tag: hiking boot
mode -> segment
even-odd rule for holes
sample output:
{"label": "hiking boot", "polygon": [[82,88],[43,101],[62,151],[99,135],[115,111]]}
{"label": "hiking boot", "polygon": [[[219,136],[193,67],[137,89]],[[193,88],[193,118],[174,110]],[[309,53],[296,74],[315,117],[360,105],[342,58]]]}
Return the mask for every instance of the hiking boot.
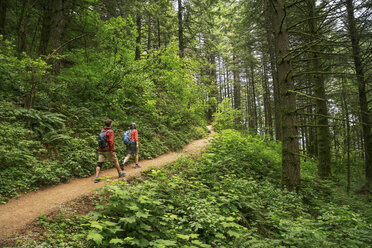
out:
{"label": "hiking boot", "polygon": [[94,183],[97,183],[101,181],[101,179],[97,177],[94,179]]}
{"label": "hiking boot", "polygon": [[118,177],[120,178],[125,176],[126,174],[126,172],[124,171],[122,172],[120,172]]}
{"label": "hiking boot", "polygon": [[141,168],[142,166],[138,164],[136,164],[134,168]]}

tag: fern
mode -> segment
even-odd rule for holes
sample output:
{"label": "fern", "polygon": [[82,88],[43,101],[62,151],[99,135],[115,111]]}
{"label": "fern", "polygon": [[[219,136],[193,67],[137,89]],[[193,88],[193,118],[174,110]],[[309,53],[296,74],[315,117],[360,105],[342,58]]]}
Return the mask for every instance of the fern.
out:
{"label": "fern", "polygon": [[70,136],[63,134],[59,134],[54,131],[47,133],[43,138],[43,142],[47,144],[65,144],[70,138]]}
{"label": "fern", "polygon": [[46,134],[58,132],[58,130],[63,130],[66,128],[65,121],[66,116],[62,114],[45,111],[40,111],[32,109],[30,110],[24,109],[20,109],[15,112],[18,118],[26,118],[27,123],[28,121],[29,128],[41,138],[43,138]]}

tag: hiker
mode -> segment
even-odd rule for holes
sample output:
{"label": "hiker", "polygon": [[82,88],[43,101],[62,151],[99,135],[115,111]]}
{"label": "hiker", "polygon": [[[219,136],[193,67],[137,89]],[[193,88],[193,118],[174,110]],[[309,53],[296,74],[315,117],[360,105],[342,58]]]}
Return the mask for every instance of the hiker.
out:
{"label": "hiker", "polygon": [[138,132],[136,128],[136,124],[134,122],[130,124],[130,129],[125,132],[124,137],[124,143],[126,146],[126,151],[127,155],[124,160],[121,166],[122,169],[124,169],[124,167],[128,160],[130,159],[131,155],[131,154],[135,153],[135,164],[136,162],[135,168],[141,168],[141,167],[138,163],[138,150],[139,146],[138,141]]}
{"label": "hiker", "polygon": [[98,156],[98,160],[96,170],[96,177],[94,181],[96,183],[100,182],[101,180],[99,177],[100,170],[102,166],[106,159],[111,162],[114,162],[116,168],[118,172],[119,178],[124,177],[126,173],[124,170],[121,173],[121,169],[115,152],[114,141],[114,133],[112,129],[111,130],[113,122],[113,121],[109,119],[105,121],[105,125],[104,129],[100,133],[98,141],[99,145]]}

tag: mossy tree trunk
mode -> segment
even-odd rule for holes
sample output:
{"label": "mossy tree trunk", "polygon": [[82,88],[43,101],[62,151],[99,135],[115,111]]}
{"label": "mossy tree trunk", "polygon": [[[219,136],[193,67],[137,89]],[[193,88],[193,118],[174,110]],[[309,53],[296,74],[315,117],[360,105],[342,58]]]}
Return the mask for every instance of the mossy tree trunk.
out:
{"label": "mossy tree trunk", "polygon": [[262,83],[262,87],[264,91],[263,96],[264,107],[265,123],[265,133],[271,135],[269,136],[273,137],[272,115],[271,108],[271,97],[270,90],[268,82],[267,63],[267,57],[265,51],[263,53],[262,59],[263,64],[262,79],[263,77]]}
{"label": "mossy tree trunk", "polygon": [[233,78],[234,90],[234,108],[240,110],[241,108],[241,89],[240,85],[239,68],[239,64],[238,60],[236,56],[233,56]]}
{"label": "mossy tree trunk", "polygon": [[372,134],[371,132],[372,120],[371,114],[368,108],[367,94],[366,85],[366,81],[363,67],[362,62],[359,41],[359,37],[356,26],[356,22],[354,14],[354,8],[352,0],[346,0],[346,7],[347,7],[349,31],[352,45],[352,52],[356,74],[357,84],[358,84],[359,100],[360,105],[363,136],[365,156],[365,163],[366,179],[370,186],[372,186]]}
{"label": "mossy tree trunk", "polygon": [[0,0],[0,34],[5,34],[5,25],[6,21],[7,7],[7,1],[9,0]]}
{"label": "mossy tree trunk", "polygon": [[141,56],[141,48],[142,30],[142,17],[140,13],[137,13],[136,19],[137,31],[136,43],[135,56],[135,60],[139,60]]}
{"label": "mossy tree trunk", "polygon": [[319,44],[320,39],[319,34],[319,28],[317,24],[317,16],[315,7],[316,0],[307,0],[308,12],[308,21],[309,33],[311,34],[310,43],[313,44],[311,55],[312,67],[312,72],[319,72],[312,74],[312,78],[314,87],[314,94],[316,98],[316,117],[317,137],[318,173],[319,177],[323,179],[331,177],[331,165],[330,142],[330,136],[328,120],[327,115],[328,117],[327,101],[325,91],[324,78],[322,75],[323,70],[321,67],[321,48]]}
{"label": "mossy tree trunk", "polygon": [[250,120],[250,130],[255,134],[257,134],[258,121],[257,110],[256,93],[256,89],[254,73],[254,67],[251,63],[250,68],[250,74],[251,72],[250,79],[250,86],[252,94],[251,95],[251,101]]}
{"label": "mossy tree trunk", "polygon": [[42,25],[41,30],[39,48],[39,55],[46,55],[48,50],[48,45],[50,40],[52,28],[53,14],[53,1],[45,0],[44,0],[43,9]]}
{"label": "mossy tree trunk", "polygon": [[273,21],[275,33],[277,62],[280,89],[281,109],[282,135],[282,185],[290,190],[298,190],[301,182],[300,177],[300,166],[299,147],[296,110],[296,103],[294,89],[294,84],[292,76],[292,72],[291,59],[289,53],[289,40],[286,19],[286,5],[285,0],[272,0],[273,8]]}
{"label": "mossy tree trunk", "polygon": [[179,49],[180,57],[184,57],[184,51],[183,34],[183,11],[182,0],[178,0],[178,33],[179,45]]}
{"label": "mossy tree trunk", "polygon": [[273,83],[274,106],[274,113],[275,119],[274,117],[275,129],[275,136],[276,140],[281,140],[281,133],[280,100],[280,96],[278,78],[277,69],[275,61],[276,60],[275,53],[275,46],[273,37],[272,16],[273,9],[271,4],[269,4],[269,0],[265,0],[264,4],[265,6],[265,23],[266,37],[267,41],[271,72]]}

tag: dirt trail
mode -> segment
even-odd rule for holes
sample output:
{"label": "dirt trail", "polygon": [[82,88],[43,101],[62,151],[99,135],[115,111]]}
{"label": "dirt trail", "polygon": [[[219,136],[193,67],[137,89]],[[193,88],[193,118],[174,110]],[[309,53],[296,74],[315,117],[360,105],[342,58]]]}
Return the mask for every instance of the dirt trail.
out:
{"label": "dirt trail", "polygon": [[[104,186],[106,182],[94,183],[93,184],[94,176],[87,178],[77,179],[71,180],[67,183],[24,194],[17,198],[11,199],[6,205],[0,205],[0,239],[5,238],[24,228],[39,216],[50,212],[61,204],[78,198]],[[180,152],[171,152],[160,156],[151,160],[144,160],[140,161],[142,168],[138,169],[134,169],[132,164],[126,167],[127,178],[139,175],[141,171],[148,169],[150,167],[160,167],[166,164],[173,162],[179,158],[186,155],[195,155],[201,152],[209,143],[209,138],[197,140],[186,146]],[[117,172],[115,168],[100,172],[100,177],[112,177],[113,179],[117,178]],[[207,128],[213,133],[211,126]]]}

